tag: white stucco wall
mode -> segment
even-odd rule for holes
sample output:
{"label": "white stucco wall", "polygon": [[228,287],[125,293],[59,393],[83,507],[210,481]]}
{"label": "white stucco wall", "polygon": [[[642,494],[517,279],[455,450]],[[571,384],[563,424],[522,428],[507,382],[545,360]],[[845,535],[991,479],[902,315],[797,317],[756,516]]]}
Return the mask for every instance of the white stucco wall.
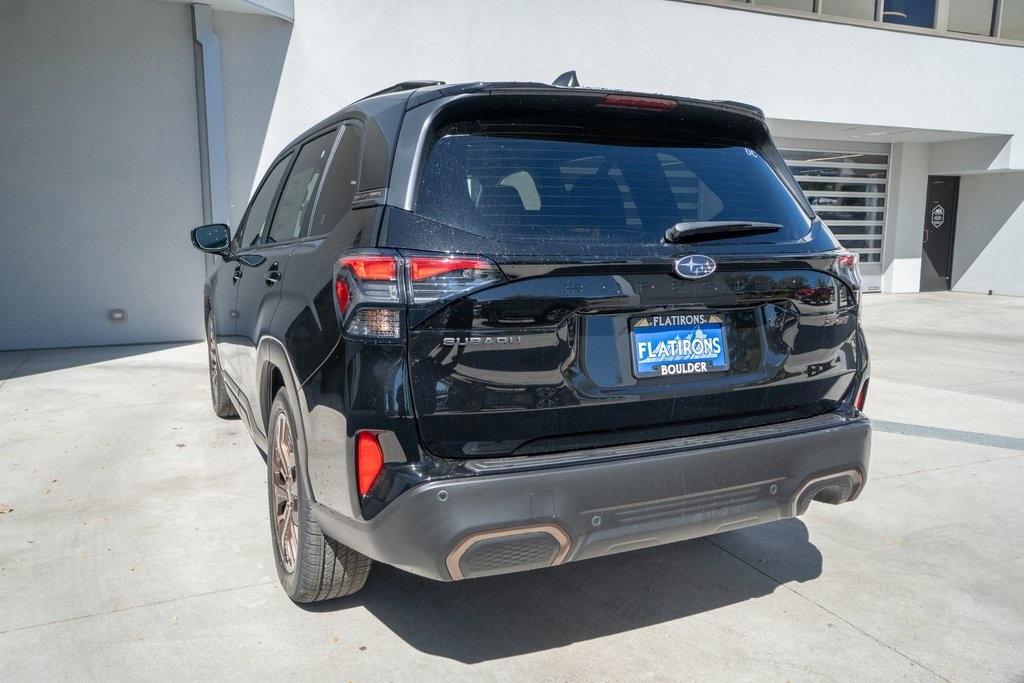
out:
{"label": "white stucco wall", "polygon": [[[0,349],[195,339],[201,337],[202,258],[189,246],[188,228],[202,220],[191,27],[188,6],[149,0],[1,0],[0,5],[0,215]],[[107,317],[111,308],[125,308],[128,321],[114,324]]]}
{"label": "white stucco wall", "polygon": [[976,292],[1024,296],[1024,267],[1021,263],[1021,255],[1024,251],[1024,171],[993,174],[966,175],[961,178],[954,252],[952,282],[954,291]]}
{"label": "white stucco wall", "polygon": [[[236,227],[246,207],[251,193],[266,169],[260,165],[261,158],[266,157],[268,163],[291,138],[274,147],[266,142],[271,113],[276,109],[287,111],[300,110],[305,106],[304,101],[278,97],[278,86],[282,68],[288,53],[293,26],[287,22],[249,14],[214,12],[214,28],[221,42],[226,136],[230,184],[229,190],[232,227]],[[295,131],[293,137],[305,128]]]}
{"label": "white stucco wall", "polygon": [[260,168],[297,133],[352,100],[398,81],[433,78],[452,82],[482,80],[534,80],[549,82],[562,71],[575,67],[582,83],[708,98],[739,99],[761,107],[772,118],[1016,135],[1011,162],[1024,169],[1024,49],[790,18],[666,0],[529,0],[513,3],[497,0],[465,0],[445,4],[388,0],[375,2],[295,0],[295,23]]}

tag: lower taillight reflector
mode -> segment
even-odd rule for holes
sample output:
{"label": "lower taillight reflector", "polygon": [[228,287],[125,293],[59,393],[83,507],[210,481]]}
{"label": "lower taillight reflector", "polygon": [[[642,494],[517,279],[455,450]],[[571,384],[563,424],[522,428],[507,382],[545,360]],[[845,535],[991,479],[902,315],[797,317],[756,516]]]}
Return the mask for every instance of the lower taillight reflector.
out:
{"label": "lower taillight reflector", "polygon": [[356,451],[357,488],[360,496],[366,495],[372,487],[383,468],[384,458],[376,433],[367,431],[357,433]]}
{"label": "lower taillight reflector", "polygon": [[865,380],[865,381],[860,388],[854,402],[855,408],[859,411],[863,411],[866,402],[869,380]]}
{"label": "lower taillight reflector", "polygon": [[349,305],[351,298],[348,283],[343,279],[335,279],[335,288],[336,300],[338,308],[341,313],[345,313]]}

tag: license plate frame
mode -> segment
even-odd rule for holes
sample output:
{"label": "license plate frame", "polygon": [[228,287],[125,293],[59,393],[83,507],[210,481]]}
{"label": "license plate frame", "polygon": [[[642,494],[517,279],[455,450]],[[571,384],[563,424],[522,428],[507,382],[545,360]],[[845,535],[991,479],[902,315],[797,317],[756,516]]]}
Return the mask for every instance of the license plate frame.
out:
{"label": "license plate frame", "polygon": [[[632,374],[637,379],[674,378],[701,376],[727,371],[730,365],[729,361],[727,335],[728,325],[724,313],[674,313],[654,314],[634,317],[629,320],[630,357]],[[640,343],[651,343],[643,348]],[[650,353],[656,350],[661,351],[656,355]]]}

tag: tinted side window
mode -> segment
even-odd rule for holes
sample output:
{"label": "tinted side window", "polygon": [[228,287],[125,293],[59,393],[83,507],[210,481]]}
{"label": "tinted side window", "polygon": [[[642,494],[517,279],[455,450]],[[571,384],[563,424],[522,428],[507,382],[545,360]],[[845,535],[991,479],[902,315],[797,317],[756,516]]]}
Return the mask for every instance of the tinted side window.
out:
{"label": "tinted side window", "polygon": [[342,130],[342,136],[335,151],[318,199],[309,234],[314,236],[328,233],[336,229],[350,208],[357,187],[360,164],[360,155],[362,144],[362,129],[354,125],[346,125]]}
{"label": "tinted side window", "polygon": [[272,168],[265,177],[263,182],[250,204],[249,210],[243,219],[235,238],[237,248],[245,248],[259,244],[262,233],[268,219],[268,215],[284,174],[287,170],[294,155],[289,154]]}
{"label": "tinted side window", "polygon": [[302,146],[282,191],[267,238],[268,243],[284,241],[299,238],[307,218],[335,136],[335,130],[314,139]]}

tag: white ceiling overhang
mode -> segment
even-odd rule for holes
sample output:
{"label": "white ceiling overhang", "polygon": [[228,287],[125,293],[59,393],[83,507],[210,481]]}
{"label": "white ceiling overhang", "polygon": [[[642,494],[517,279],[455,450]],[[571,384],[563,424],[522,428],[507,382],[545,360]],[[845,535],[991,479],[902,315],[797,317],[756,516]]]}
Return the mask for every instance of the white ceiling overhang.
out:
{"label": "white ceiling overhang", "polygon": [[773,135],[779,137],[887,143],[905,142],[924,143],[932,143],[1007,136],[990,133],[912,128],[832,122],[804,121],[768,118],[769,127]]}
{"label": "white ceiling overhang", "polygon": [[192,0],[168,0],[175,2],[180,2],[184,4],[202,4],[209,5],[213,10],[254,14],[259,14],[276,17],[290,23],[294,23],[294,0],[203,0],[199,3]]}

